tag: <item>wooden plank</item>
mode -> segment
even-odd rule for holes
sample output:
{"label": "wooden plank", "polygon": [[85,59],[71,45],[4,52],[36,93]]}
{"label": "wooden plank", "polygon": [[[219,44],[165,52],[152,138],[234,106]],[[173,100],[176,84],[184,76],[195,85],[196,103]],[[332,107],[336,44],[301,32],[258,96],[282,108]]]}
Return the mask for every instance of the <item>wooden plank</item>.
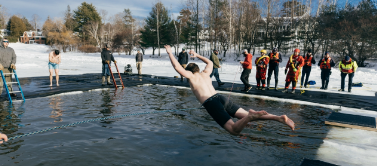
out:
{"label": "wooden plank", "polygon": [[[325,121],[325,124],[335,126],[345,127],[348,128],[359,129],[364,130],[373,131],[377,132],[377,128],[366,127],[354,125],[341,123],[333,122],[329,121]],[[377,121],[377,118],[376,119]]]}

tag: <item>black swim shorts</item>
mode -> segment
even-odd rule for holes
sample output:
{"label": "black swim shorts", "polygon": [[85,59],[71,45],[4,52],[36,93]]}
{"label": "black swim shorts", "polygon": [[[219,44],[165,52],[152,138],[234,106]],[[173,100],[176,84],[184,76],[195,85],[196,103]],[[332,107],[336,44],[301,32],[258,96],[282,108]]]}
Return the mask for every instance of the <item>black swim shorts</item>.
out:
{"label": "black swim shorts", "polygon": [[206,109],[207,111],[216,122],[222,127],[224,127],[224,126],[229,119],[234,116],[236,112],[240,107],[229,100],[225,97],[219,94],[215,94],[209,98],[202,104]]}

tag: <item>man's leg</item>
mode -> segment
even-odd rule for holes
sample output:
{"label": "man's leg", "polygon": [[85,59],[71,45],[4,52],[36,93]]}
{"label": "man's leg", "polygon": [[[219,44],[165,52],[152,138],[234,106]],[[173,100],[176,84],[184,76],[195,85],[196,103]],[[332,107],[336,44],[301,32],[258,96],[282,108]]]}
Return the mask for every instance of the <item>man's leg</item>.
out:
{"label": "man's leg", "polygon": [[59,69],[55,69],[56,81],[56,85],[59,86]]}
{"label": "man's leg", "polygon": [[344,91],[345,85],[345,78],[347,74],[342,72],[341,73],[341,90]]}
{"label": "man's leg", "polygon": [[2,94],[3,88],[3,80],[1,76],[0,78],[0,96]]}
{"label": "man's leg", "polygon": [[[234,135],[239,135],[240,133],[248,123],[249,122],[256,120],[258,120],[261,116],[266,115],[268,115],[268,113],[264,111],[250,111],[247,115],[242,118],[238,118],[241,119],[234,123],[232,119],[230,119],[225,123],[224,128],[230,133]],[[240,109],[242,109],[241,107]]]}
{"label": "man's leg", "polygon": [[306,88],[308,81],[311,71],[311,68],[308,68],[306,72],[306,77],[304,85]]}
{"label": "man's leg", "polygon": [[[305,76],[307,73],[307,72],[306,68],[303,68],[302,70],[301,81],[300,85],[303,86],[304,84]],[[306,87],[306,84],[305,85]]]}
{"label": "man's leg", "polygon": [[105,86],[106,82],[106,80],[105,75],[106,77],[105,70],[105,66],[103,63],[102,68],[102,86]]}
{"label": "man's leg", "polygon": [[[285,115],[277,116],[278,115],[268,114],[268,113],[258,117],[255,119],[253,120],[274,120],[282,123],[287,125],[288,126],[293,130],[294,130],[295,126],[294,122]],[[235,117],[239,119],[242,119],[246,117],[251,113],[260,112],[251,109],[248,111],[244,110],[243,108],[239,108],[235,114]]]}
{"label": "man's leg", "polygon": [[50,76],[49,74],[50,81],[50,85],[48,86],[52,86],[53,72],[54,69],[49,69]]}
{"label": "man's leg", "polygon": [[349,92],[351,92],[353,79],[354,75],[354,73],[350,73],[349,75],[348,73],[349,78],[348,89]]}
{"label": "man's leg", "polygon": [[325,74],[324,70],[321,70],[321,81],[322,85],[320,89],[324,89],[325,83]]}
{"label": "man's leg", "polygon": [[279,66],[276,66],[274,71],[275,79],[275,90],[277,90],[278,82],[279,68]]}
{"label": "man's leg", "polygon": [[240,78],[243,83],[245,86],[245,91],[247,87],[247,85],[246,77],[247,71],[246,70],[248,69],[243,69],[242,74],[241,72],[241,77]]}
{"label": "man's leg", "polygon": [[270,67],[268,68],[268,72],[267,77],[268,75],[267,80],[267,90],[269,90],[270,86],[270,82],[273,69]]}
{"label": "man's leg", "polygon": [[245,77],[247,78],[245,78],[247,82],[247,86],[248,88],[252,86],[249,84],[249,76],[251,72],[251,69],[247,69],[247,73]]}
{"label": "man's leg", "polygon": [[216,79],[216,81],[219,83],[217,84],[221,84],[221,79],[220,81],[219,75],[218,68],[213,69],[215,70],[214,75]]}

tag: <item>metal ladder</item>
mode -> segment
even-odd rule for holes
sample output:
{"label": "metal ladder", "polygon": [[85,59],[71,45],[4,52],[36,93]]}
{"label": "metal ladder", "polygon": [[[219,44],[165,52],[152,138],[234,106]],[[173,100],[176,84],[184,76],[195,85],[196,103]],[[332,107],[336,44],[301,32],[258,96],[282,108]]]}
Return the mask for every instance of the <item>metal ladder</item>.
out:
{"label": "metal ladder", "polygon": [[[17,71],[13,69],[13,73],[3,73],[2,69],[1,71],[0,69],[1,76],[3,80],[3,84],[6,90],[10,103],[12,103],[12,99],[10,95],[10,93],[21,93],[21,95],[23,99],[24,102],[25,100],[24,95],[18,78],[16,72]],[[9,92],[8,85],[9,84],[13,84],[16,83],[18,84],[19,91],[15,91]],[[4,74],[5,75],[10,75],[14,75],[17,82],[6,82]],[[12,80],[12,76],[11,76],[11,80]]]}
{"label": "metal ladder", "polygon": [[[111,74],[111,76],[116,90],[118,87],[122,87],[124,90],[124,85],[119,71],[116,63],[114,63],[118,74],[119,78],[115,78],[113,74],[117,74],[115,73],[113,73],[111,69],[110,63],[108,63],[109,70]],[[116,82],[116,80],[120,80],[121,85],[117,85]]]}

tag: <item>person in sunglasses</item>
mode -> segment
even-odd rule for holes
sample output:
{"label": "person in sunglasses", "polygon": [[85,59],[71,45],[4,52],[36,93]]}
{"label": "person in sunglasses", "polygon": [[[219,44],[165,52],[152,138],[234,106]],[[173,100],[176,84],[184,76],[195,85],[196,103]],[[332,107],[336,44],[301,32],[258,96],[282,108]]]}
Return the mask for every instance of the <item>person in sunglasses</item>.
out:
{"label": "person in sunglasses", "polygon": [[[7,38],[3,38],[1,41],[0,52],[0,70],[2,70],[4,74],[5,73],[13,73],[13,69],[16,69],[16,65],[15,67],[16,61],[16,55],[14,49],[10,47],[8,47],[9,43],[9,41]],[[12,75],[8,74],[7,74],[3,76],[6,78],[4,79],[8,82],[11,82]],[[3,87],[3,81],[1,77],[0,78],[0,93],[2,93]],[[10,84],[8,84],[8,88],[9,92],[13,92],[12,85]],[[9,94],[13,97],[16,97],[16,94],[12,93]]]}

